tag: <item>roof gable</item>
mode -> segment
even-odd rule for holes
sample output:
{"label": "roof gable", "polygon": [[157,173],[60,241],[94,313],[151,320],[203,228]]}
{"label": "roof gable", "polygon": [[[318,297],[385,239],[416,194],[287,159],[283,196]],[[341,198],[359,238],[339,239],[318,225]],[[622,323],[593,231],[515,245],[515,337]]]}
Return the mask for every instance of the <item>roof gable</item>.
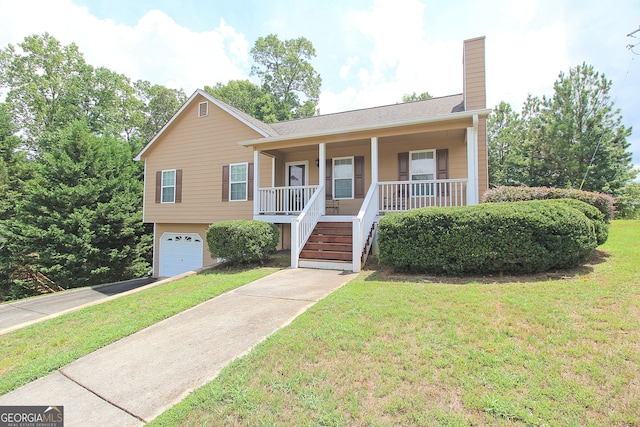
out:
{"label": "roof gable", "polygon": [[139,161],[147,150],[149,150],[171,125],[198,96],[202,96],[247,126],[265,137],[279,136],[278,132],[272,128],[267,124],[260,121],[230,105],[214,97],[201,89],[197,89],[181,107],[162,128],[145,146],[133,159]]}

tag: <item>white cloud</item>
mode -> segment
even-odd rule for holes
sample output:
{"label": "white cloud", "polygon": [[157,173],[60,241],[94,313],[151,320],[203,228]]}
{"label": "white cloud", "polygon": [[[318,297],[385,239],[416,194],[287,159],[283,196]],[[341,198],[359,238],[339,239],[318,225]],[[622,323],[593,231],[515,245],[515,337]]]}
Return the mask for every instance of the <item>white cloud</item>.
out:
{"label": "white cloud", "polygon": [[247,68],[249,45],[243,34],[221,21],[218,27],[209,31],[196,32],[178,24],[169,16],[159,10],[150,10],[133,26],[118,24],[109,19],[101,20],[90,14],[85,8],[74,5],[68,0],[50,0],[46,2],[23,1],[19,2],[0,0],[0,45],[20,43],[26,35],[48,32],[63,44],[76,43],[84,54],[87,62],[95,66],[103,66],[126,75],[134,80],[141,79],[175,88],[183,88],[188,94],[203,86],[247,77],[243,70]]}
{"label": "white cloud", "polygon": [[355,57],[351,57],[347,58],[347,64],[342,66],[339,71],[339,75],[342,79],[346,79],[349,75],[353,66],[358,63],[359,59],[356,55]]}
{"label": "white cloud", "polygon": [[495,33],[487,37],[486,55],[488,107],[492,108],[503,100],[512,104],[513,108],[518,112],[528,94],[540,97],[544,95],[551,95],[553,84],[557,78],[560,71],[567,70],[571,66],[567,49],[567,28],[559,22],[545,27],[533,29],[522,29],[518,31]]}

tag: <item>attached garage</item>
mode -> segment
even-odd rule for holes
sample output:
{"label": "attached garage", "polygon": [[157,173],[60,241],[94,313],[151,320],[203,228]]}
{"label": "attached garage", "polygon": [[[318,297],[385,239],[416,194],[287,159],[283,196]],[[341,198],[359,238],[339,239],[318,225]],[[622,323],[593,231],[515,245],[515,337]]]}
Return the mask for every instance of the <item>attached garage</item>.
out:
{"label": "attached garage", "polygon": [[174,276],[188,271],[203,268],[203,240],[198,233],[165,233],[160,237],[159,264],[159,276],[164,277]]}

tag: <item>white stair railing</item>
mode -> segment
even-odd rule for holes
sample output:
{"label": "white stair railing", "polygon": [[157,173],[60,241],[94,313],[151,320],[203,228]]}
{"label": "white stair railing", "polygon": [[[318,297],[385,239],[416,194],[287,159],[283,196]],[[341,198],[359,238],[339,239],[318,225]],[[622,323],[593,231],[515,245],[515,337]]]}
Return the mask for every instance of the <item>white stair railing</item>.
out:
{"label": "white stair railing", "polygon": [[324,186],[322,185],[317,187],[317,191],[313,194],[300,214],[291,221],[292,244],[291,253],[291,266],[297,269],[299,262],[299,255],[318,222],[319,218],[324,214],[323,209]]}
{"label": "white stair railing", "polygon": [[366,260],[366,253],[369,247],[368,237],[372,229],[378,214],[379,196],[377,183],[373,183],[370,187],[358,214],[353,220],[353,272],[360,272],[362,265]]}

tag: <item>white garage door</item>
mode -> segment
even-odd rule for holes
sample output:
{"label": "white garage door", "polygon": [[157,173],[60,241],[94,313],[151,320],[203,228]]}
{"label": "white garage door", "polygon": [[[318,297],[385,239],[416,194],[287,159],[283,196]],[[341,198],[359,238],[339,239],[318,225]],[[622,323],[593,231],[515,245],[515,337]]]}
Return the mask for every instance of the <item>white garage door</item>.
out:
{"label": "white garage door", "polygon": [[159,270],[159,276],[170,277],[192,270],[198,269],[202,267],[203,250],[203,242],[201,237],[196,233],[164,233],[160,239]]}

